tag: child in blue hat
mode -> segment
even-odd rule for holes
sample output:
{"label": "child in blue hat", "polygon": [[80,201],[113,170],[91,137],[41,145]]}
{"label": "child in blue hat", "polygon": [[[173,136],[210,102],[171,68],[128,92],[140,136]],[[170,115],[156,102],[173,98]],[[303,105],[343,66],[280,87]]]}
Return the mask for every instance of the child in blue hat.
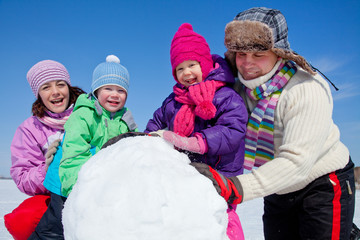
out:
{"label": "child in blue hat", "polygon": [[81,167],[92,155],[90,151],[92,147],[96,148],[95,152],[99,151],[103,145],[111,138],[123,133],[137,131],[137,126],[134,121],[130,111],[124,107],[126,102],[129,85],[129,75],[127,69],[120,64],[120,60],[114,55],[107,56],[106,62],[99,64],[95,69],[93,73],[92,92],[88,95],[83,95],[79,97],[75,105],[73,113],[65,127],[66,134],[64,138],[63,153],[59,169],[59,174],[62,186],[61,191],[64,196],[68,196],[77,179],[77,174]]}

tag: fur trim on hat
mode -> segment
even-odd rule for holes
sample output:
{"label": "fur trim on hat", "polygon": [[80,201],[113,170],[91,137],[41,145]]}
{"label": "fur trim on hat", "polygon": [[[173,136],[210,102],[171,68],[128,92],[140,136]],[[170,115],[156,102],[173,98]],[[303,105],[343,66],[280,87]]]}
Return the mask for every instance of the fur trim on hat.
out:
{"label": "fur trim on hat", "polygon": [[270,50],[280,57],[286,59],[293,61],[302,68],[311,74],[315,75],[314,71],[304,58],[292,51],[287,50],[274,47],[274,40],[272,31],[270,27],[263,23],[258,21],[251,21],[247,20],[243,21],[239,21],[235,20],[227,24],[225,30],[225,45],[228,50],[225,54],[225,57],[232,69],[235,76],[237,72],[236,63],[236,52],[250,52],[265,51]]}
{"label": "fur trim on hat", "polygon": [[272,30],[268,26],[261,22],[253,21],[245,20],[247,21],[233,21],[227,24],[225,31],[225,45],[228,50],[236,52],[247,52],[264,51],[272,49],[274,45]]}
{"label": "fur trim on hat", "polygon": [[290,60],[294,62],[299,66],[309,73],[313,75],[317,74],[306,60],[305,58],[299,55],[295,52],[291,51],[287,51],[282,49],[276,48],[271,49],[271,51],[275,53],[278,56],[284,59]]}

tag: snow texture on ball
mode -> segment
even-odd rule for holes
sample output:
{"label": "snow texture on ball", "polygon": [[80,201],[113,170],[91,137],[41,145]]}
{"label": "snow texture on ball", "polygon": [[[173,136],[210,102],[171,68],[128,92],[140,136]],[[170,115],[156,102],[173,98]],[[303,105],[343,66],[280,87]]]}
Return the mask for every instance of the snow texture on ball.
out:
{"label": "snow texture on ball", "polygon": [[190,160],[186,155],[177,151],[160,137],[138,136],[125,138],[97,153],[84,165],[79,173],[78,180],[74,187],[65,204],[63,212],[63,220],[65,239],[69,240],[74,239],[86,240],[97,239],[139,239],[143,240],[150,239],[159,240],[164,239],[199,239],[210,240],[229,239],[226,235],[226,229],[228,222],[226,202],[217,193],[210,180],[198,173],[195,168],[189,165]]}

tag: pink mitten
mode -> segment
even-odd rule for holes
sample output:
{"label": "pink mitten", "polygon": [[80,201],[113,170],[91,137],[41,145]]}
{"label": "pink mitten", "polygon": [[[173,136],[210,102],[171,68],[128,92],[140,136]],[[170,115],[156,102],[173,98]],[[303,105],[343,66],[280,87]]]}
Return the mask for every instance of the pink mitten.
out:
{"label": "pink mitten", "polygon": [[194,137],[183,137],[171,131],[164,131],[163,134],[163,138],[167,141],[171,143],[176,147],[180,149],[196,153],[203,154],[207,151],[207,146],[201,135],[202,134],[197,133]]}

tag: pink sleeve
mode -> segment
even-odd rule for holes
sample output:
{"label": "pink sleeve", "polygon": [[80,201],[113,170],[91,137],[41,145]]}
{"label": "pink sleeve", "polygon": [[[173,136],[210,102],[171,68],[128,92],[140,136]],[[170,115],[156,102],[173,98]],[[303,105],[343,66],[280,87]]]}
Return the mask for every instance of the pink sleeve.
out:
{"label": "pink sleeve", "polygon": [[11,144],[11,155],[12,165],[10,169],[10,174],[20,191],[26,194],[30,195],[43,194],[48,192],[43,185],[43,183],[45,176],[45,159],[44,154],[41,149],[42,143],[39,142],[41,136],[36,136],[36,130],[35,128],[30,131],[30,129],[26,127],[26,124],[22,124],[16,131],[13,140]]}

